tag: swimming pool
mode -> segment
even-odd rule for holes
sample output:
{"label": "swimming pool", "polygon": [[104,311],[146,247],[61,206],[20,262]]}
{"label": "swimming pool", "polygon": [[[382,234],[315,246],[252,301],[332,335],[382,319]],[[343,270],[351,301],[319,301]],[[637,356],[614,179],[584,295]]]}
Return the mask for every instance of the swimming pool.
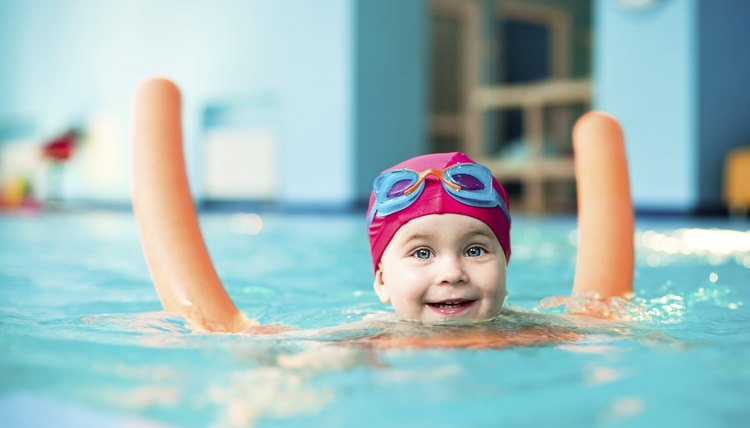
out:
{"label": "swimming pool", "polygon": [[[747,221],[639,219],[637,226],[636,299],[626,310],[637,321],[582,328],[583,336],[575,342],[495,350],[445,349],[377,351],[351,345],[346,332],[260,336],[195,334],[179,317],[162,314],[140,251],[134,219],[128,212],[62,212],[34,216],[8,215],[0,217],[0,415],[3,426],[394,426],[742,426],[750,417],[750,308],[750,226]],[[202,225],[214,262],[231,296],[244,312],[264,323],[284,323],[312,330],[350,323],[384,312],[373,291],[365,228],[361,216],[318,216],[209,213],[202,216]],[[515,217],[513,229],[513,253],[508,274],[509,304],[526,312],[560,312],[560,308],[534,309],[544,297],[569,293],[574,274],[575,219]],[[353,336],[367,337],[368,331],[356,331]]]}

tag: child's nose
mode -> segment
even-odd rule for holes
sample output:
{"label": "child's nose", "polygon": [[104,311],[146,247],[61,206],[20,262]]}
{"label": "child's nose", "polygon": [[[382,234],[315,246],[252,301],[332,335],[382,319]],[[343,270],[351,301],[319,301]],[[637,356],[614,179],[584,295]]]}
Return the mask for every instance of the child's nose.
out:
{"label": "child's nose", "polygon": [[461,285],[468,282],[468,276],[466,273],[462,260],[457,257],[445,257],[438,265],[438,284],[443,285]]}

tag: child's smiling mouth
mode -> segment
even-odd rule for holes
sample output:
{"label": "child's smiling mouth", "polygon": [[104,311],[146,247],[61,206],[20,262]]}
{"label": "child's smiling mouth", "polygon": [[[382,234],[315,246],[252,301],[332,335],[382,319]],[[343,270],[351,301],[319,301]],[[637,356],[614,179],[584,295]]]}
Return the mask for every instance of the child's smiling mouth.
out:
{"label": "child's smiling mouth", "polygon": [[435,312],[445,315],[453,315],[458,314],[470,308],[476,301],[471,299],[451,299],[433,303],[427,303],[428,307]]}

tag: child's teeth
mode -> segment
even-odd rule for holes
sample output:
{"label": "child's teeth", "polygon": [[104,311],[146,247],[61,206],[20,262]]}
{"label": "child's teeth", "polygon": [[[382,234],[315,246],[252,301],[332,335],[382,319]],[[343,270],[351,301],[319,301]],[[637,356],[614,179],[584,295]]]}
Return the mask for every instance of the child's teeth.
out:
{"label": "child's teeth", "polygon": [[463,301],[459,301],[461,302],[443,303],[439,305],[442,307],[454,307],[463,304]]}

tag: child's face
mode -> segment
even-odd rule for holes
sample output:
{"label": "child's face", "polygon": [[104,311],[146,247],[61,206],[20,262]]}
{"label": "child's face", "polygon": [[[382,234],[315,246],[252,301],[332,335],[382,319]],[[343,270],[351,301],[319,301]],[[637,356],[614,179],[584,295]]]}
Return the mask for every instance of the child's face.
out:
{"label": "child's face", "polygon": [[433,214],[414,219],[403,225],[395,234],[383,253],[375,279],[374,288],[383,304],[391,303],[400,319],[430,321],[448,320],[487,320],[497,315],[506,297],[506,260],[502,249],[492,230],[483,222],[471,217],[457,214]]}

